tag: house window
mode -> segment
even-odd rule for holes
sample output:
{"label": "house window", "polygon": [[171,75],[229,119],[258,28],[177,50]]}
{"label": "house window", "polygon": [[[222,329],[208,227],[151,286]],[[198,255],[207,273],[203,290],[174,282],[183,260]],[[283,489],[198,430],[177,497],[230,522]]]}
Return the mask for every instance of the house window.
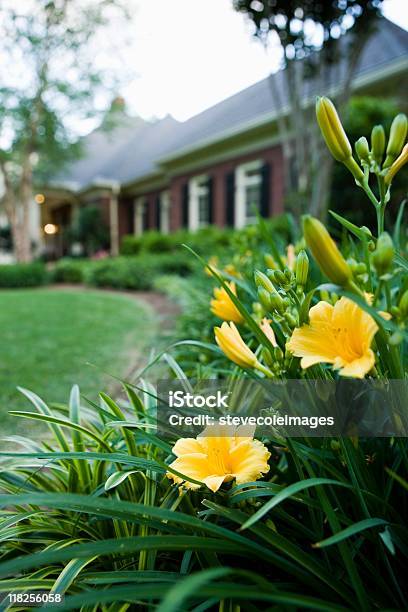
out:
{"label": "house window", "polygon": [[159,214],[160,216],[159,221],[160,225],[159,225],[161,233],[169,233],[170,229],[170,196],[169,191],[163,191],[160,195],[160,210]]}
{"label": "house window", "polygon": [[208,176],[198,176],[191,179],[189,186],[189,229],[194,230],[207,226],[210,222],[210,194]]}
{"label": "house window", "polygon": [[235,225],[239,228],[252,223],[256,222],[257,216],[261,210],[262,188],[262,160],[255,160],[255,161],[240,165],[236,170],[236,204]]}
{"label": "house window", "polygon": [[135,200],[134,207],[134,231],[135,235],[141,235],[147,227],[147,203],[145,197],[140,197]]}

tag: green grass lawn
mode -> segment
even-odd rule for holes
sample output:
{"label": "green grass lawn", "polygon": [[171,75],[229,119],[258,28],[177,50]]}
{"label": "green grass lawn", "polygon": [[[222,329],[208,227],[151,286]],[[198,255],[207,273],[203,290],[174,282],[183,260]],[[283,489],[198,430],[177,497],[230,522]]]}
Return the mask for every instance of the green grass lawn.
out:
{"label": "green grass lawn", "polygon": [[[1,334],[0,383],[0,438],[4,433],[17,432],[21,433],[33,426],[33,422],[9,417],[6,412],[11,409],[32,409],[27,401],[16,389],[17,385],[27,388],[38,394],[47,402],[66,402],[72,385],[79,383],[82,394],[95,400],[99,391],[108,389],[113,380],[101,371],[104,370],[115,376],[123,376],[152,340],[155,332],[151,310],[130,297],[100,291],[75,290],[32,289],[0,291],[0,326]],[[87,364],[94,364],[96,368]]]}

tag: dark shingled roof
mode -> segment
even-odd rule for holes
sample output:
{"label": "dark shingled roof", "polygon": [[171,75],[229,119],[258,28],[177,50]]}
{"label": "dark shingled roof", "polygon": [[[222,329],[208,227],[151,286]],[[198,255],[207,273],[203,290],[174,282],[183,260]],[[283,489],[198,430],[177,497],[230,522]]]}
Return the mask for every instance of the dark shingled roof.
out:
{"label": "dark shingled roof", "polygon": [[[118,126],[109,133],[99,128],[84,139],[84,156],[70,167],[68,171],[59,177],[57,183],[71,184],[73,189],[81,189],[99,181],[114,180],[123,183],[131,182],[158,171],[158,162],[168,156],[176,156],[184,150],[198,147],[206,141],[221,138],[230,131],[243,129],[252,122],[266,120],[287,106],[288,93],[285,89],[286,81],[281,70],[272,76],[281,94],[279,102],[274,98],[268,78],[261,81],[232,96],[186,121],[181,123],[169,116],[157,122],[146,122],[139,118],[131,118],[124,115]],[[387,20],[382,18],[378,28],[365,47],[355,73],[356,78],[379,71],[389,64],[408,56],[408,32]],[[344,61],[332,69],[333,82],[339,82],[344,69]],[[319,93],[311,80],[306,82],[305,97]]]}

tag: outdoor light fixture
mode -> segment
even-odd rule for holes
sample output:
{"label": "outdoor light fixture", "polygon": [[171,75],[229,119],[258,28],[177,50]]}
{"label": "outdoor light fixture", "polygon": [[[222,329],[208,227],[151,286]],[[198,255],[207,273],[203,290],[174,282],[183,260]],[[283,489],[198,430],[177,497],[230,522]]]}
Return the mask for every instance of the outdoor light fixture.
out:
{"label": "outdoor light fixture", "polygon": [[44,233],[48,235],[53,235],[57,233],[58,231],[58,226],[52,223],[47,223],[44,227]]}
{"label": "outdoor light fixture", "polygon": [[45,198],[44,194],[40,193],[39,193],[35,195],[34,199],[37,204],[43,204],[45,202]]}

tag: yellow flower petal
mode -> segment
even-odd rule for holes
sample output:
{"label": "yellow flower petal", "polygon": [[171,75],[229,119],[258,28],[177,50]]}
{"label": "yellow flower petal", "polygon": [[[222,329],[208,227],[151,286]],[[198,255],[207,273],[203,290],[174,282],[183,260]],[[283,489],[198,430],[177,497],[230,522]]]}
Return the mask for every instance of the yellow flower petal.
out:
{"label": "yellow flower petal", "polygon": [[[244,319],[240,312],[231,299],[226,290],[222,287],[214,289],[214,299],[212,299],[210,303],[212,312],[218,317],[227,321],[232,321],[236,323],[242,323]],[[234,282],[230,282],[228,285],[233,294],[236,295],[236,287]]]}
{"label": "yellow flower petal", "polygon": [[[254,440],[252,436],[240,436],[240,429],[232,430],[233,435],[203,436],[206,432],[217,433],[227,432],[225,428],[214,428],[206,428],[206,429],[196,440],[198,447],[204,452],[188,452],[195,447],[193,439],[182,439],[177,441],[173,449],[174,454],[186,450],[186,454],[182,454],[169,466],[186,476],[201,482],[214,492],[218,490],[223,483],[235,479],[237,483],[242,483],[254,481],[269,471],[268,461],[270,454],[267,448],[258,440]],[[177,484],[181,484],[188,488],[198,488],[199,486],[167,471],[167,477]]]}
{"label": "yellow flower petal", "polygon": [[226,356],[232,361],[243,368],[250,367],[254,367],[257,363],[257,359],[255,355],[244,342],[233,322],[229,324],[225,322],[219,327],[215,327],[214,330],[217,343]]}
{"label": "yellow flower petal", "polygon": [[370,347],[378,328],[374,319],[366,312],[351,300],[343,297],[333,306],[323,301],[311,308],[309,313],[310,323],[294,330],[291,338],[287,345],[288,349],[296,356],[301,358],[301,367],[305,369],[319,363],[330,363],[343,376],[362,378],[371,370],[375,363],[375,356]]}
{"label": "yellow flower petal", "polygon": [[269,340],[271,342],[272,346],[276,347],[278,345],[277,344],[274,332],[270,324],[270,320],[266,318],[263,318],[260,324],[261,329],[265,335]]}
{"label": "yellow flower petal", "polygon": [[182,438],[177,441],[172,450],[173,454],[178,457],[186,454],[197,453],[202,453],[203,449],[199,441],[195,438]]}

